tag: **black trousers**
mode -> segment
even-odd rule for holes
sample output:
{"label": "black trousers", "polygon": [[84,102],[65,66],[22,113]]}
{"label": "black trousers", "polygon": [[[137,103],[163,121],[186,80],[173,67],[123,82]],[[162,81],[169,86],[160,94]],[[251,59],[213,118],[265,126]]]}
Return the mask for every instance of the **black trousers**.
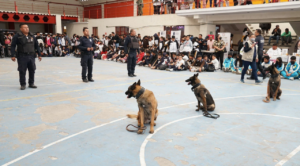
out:
{"label": "black trousers", "polygon": [[[263,77],[266,75],[262,66],[261,65],[263,54],[263,50],[259,50],[258,53],[258,62],[256,64],[258,70],[259,70]],[[253,75],[254,73],[253,71],[251,77],[253,79],[256,77]]]}
{"label": "black trousers", "polygon": [[[216,57],[218,60],[220,64],[222,70],[223,66],[223,61],[224,53],[222,50],[221,52],[219,51],[215,53]],[[216,68],[217,68],[217,67],[216,66]]]}
{"label": "black trousers", "polygon": [[127,65],[128,75],[136,73],[135,72],[136,62],[137,60],[136,55],[136,51],[134,50],[135,51],[130,51],[128,55],[127,61]]}
{"label": "black trousers", "polygon": [[5,57],[9,57],[8,46],[9,45],[5,45],[4,52]]}
{"label": "black trousers", "polygon": [[[82,79],[86,79],[87,76],[89,80],[90,79],[92,78],[93,64],[93,55],[82,55],[81,58],[82,74]],[[87,71],[88,69],[88,73],[87,75]]]}
{"label": "black trousers", "polygon": [[34,78],[36,67],[35,60],[35,56],[33,55],[31,56],[23,56],[17,57],[18,66],[19,76],[20,85],[22,86],[24,85],[25,87],[26,83],[26,72],[28,68],[29,74],[29,79],[28,81],[29,85],[33,85],[34,83]]}

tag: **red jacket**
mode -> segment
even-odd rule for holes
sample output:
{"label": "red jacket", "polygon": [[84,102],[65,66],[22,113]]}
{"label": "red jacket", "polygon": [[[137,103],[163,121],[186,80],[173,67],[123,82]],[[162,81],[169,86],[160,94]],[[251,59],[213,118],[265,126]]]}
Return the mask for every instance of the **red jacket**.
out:
{"label": "red jacket", "polygon": [[142,61],[143,58],[145,53],[143,52],[141,52],[138,56],[137,63],[141,61]]}

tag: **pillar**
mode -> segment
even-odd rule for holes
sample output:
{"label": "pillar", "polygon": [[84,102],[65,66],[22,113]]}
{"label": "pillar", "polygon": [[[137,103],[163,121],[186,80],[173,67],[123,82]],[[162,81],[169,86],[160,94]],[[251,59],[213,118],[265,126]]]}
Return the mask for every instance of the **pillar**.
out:
{"label": "pillar", "polygon": [[134,8],[133,13],[134,11],[133,16],[136,17],[137,15],[137,0],[134,0],[134,4],[133,5]]}
{"label": "pillar", "polygon": [[61,35],[62,31],[62,28],[61,15],[56,15],[56,22],[55,29],[55,33],[60,33]]}
{"label": "pillar", "polygon": [[104,4],[101,4],[101,9],[102,15],[101,13],[102,18],[105,18],[104,13],[105,13],[104,9],[105,11],[104,6]]}
{"label": "pillar", "polygon": [[211,35],[215,35],[216,27],[216,25],[214,24],[205,23],[200,25],[200,30],[199,34],[202,34],[203,38],[208,35],[213,34]]}

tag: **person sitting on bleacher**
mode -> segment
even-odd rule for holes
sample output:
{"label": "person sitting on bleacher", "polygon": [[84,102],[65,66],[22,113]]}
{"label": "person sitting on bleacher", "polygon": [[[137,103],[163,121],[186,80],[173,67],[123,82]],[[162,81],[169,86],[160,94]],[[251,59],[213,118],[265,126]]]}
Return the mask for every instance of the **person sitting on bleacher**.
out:
{"label": "person sitting on bleacher", "polygon": [[291,44],[292,38],[291,37],[291,33],[288,28],[286,28],[284,33],[281,35],[282,39],[282,44],[283,46],[286,42],[287,46],[290,42]]}
{"label": "person sitting on bleacher", "polygon": [[270,48],[267,52],[268,55],[272,61],[275,61],[277,57],[277,56],[281,56],[281,49],[277,47],[277,44],[273,44],[272,48]]}
{"label": "person sitting on bleacher", "polygon": [[299,74],[299,65],[296,61],[296,57],[294,56],[292,56],[289,63],[287,65],[284,71],[281,72],[281,73],[283,77],[283,78],[291,80],[294,80],[294,78],[298,78]]}

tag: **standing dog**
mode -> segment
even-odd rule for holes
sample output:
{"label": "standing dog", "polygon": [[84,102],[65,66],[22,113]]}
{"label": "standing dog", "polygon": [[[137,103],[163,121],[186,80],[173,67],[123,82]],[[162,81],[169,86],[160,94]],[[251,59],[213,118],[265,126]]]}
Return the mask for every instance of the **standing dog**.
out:
{"label": "standing dog", "polygon": [[276,99],[280,100],[280,97],[282,93],[282,90],[280,89],[281,81],[280,73],[277,69],[273,63],[272,65],[265,69],[265,71],[269,71],[270,75],[271,74],[270,78],[268,82],[267,92],[267,96],[265,100],[262,100],[267,103],[270,102],[270,98],[273,98],[274,101],[276,101]]}
{"label": "standing dog", "polygon": [[[193,85],[192,90],[194,93],[198,101],[198,106],[197,104],[198,109],[196,109],[196,111],[203,110],[206,115],[207,111],[214,111],[215,107],[215,103],[213,99],[213,98],[210,93],[203,84],[202,85],[200,81],[198,78],[198,72],[197,74],[193,74],[195,75],[186,80],[187,83],[188,81],[188,85]],[[203,106],[201,108],[201,104],[202,102]]]}
{"label": "standing dog", "polygon": [[157,101],[152,91],[150,91],[140,86],[141,83],[139,79],[138,82],[133,83],[133,85],[129,86],[128,90],[124,93],[126,94],[128,98],[135,97],[137,100],[139,110],[138,115],[132,115],[128,114],[127,116],[130,118],[137,118],[139,127],[138,134],[142,134],[143,132],[144,124],[150,123],[150,134],[154,133],[154,126],[157,125],[153,122],[157,119],[158,112],[157,105],[158,107]]}

